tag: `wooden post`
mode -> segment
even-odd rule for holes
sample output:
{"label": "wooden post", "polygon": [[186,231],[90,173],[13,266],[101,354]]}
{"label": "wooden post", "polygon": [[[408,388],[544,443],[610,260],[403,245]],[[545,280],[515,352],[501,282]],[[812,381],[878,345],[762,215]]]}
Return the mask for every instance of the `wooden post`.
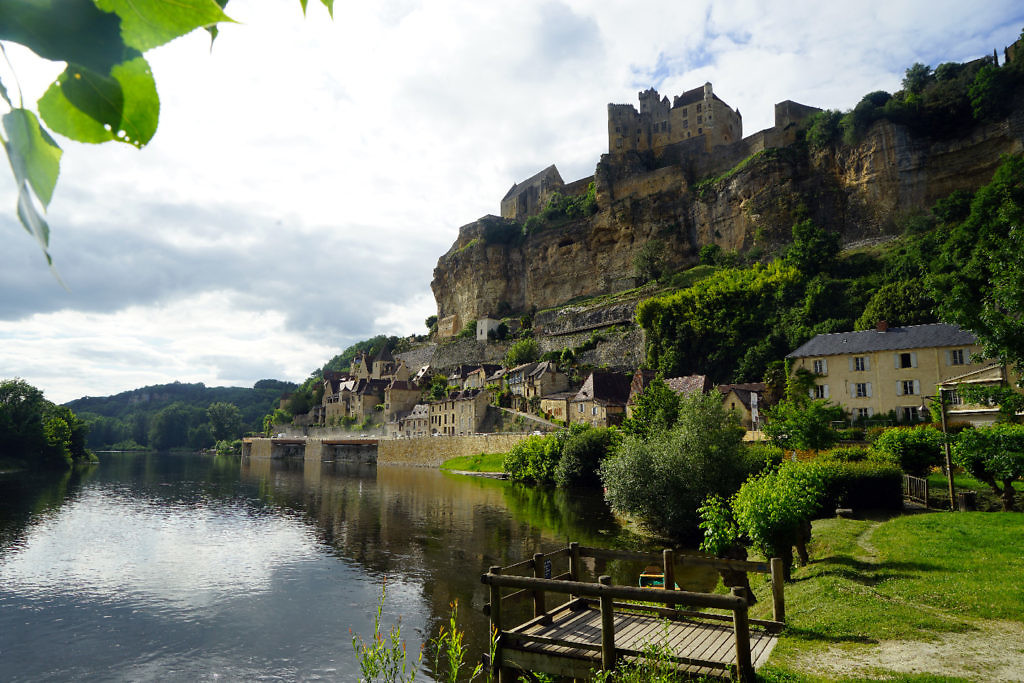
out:
{"label": "wooden post", "polygon": [[[501,649],[501,591],[499,586],[489,583],[490,615],[491,629],[498,635],[490,670],[500,683],[510,680],[507,673],[503,673],[505,669]],[[495,575],[500,575],[502,570],[501,566],[490,566],[489,573]]]}
{"label": "wooden post", "polygon": [[[533,590],[533,615],[535,618],[545,613],[545,594],[543,590]],[[544,578],[543,554],[536,552],[533,556],[534,573],[534,577],[539,578]]]}
{"label": "wooden post", "polygon": [[[602,594],[600,600],[602,631],[602,670],[609,672],[615,668],[616,658],[615,647],[614,616],[613,599],[609,596]],[[611,576],[603,575],[599,577],[600,585],[611,586]]]}
{"label": "wooden post", "polygon": [[772,593],[773,601],[773,620],[784,624],[785,620],[784,589],[784,570],[782,558],[775,557],[770,559]]}
{"label": "wooden post", "polygon": [[663,549],[663,560],[664,588],[667,590],[675,590],[674,571],[674,551],[671,549]]}
{"label": "wooden post", "polygon": [[580,579],[579,563],[580,559],[579,546],[578,542],[570,542],[568,547],[569,551],[569,572],[571,581],[579,581]]}
{"label": "wooden post", "polygon": [[746,682],[755,680],[751,659],[749,633],[748,612],[744,589],[738,586],[734,586],[731,591],[733,596],[742,600],[742,604],[734,610],[734,624],[737,674],[738,680]]}

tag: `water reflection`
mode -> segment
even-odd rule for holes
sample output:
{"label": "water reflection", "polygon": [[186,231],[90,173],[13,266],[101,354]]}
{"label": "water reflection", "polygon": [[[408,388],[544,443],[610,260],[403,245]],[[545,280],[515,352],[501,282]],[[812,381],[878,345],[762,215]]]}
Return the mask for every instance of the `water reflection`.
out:
{"label": "water reflection", "polygon": [[[432,470],[329,463],[140,454],[107,456],[93,474],[38,486],[34,493],[0,501],[0,680],[241,679],[356,679],[349,629],[368,636],[382,583],[387,579],[386,624],[402,615],[403,632],[413,649],[446,621],[451,600],[460,602],[460,621],[474,659],[485,649],[487,624],[481,610],[487,595],[478,577],[491,565],[509,564],[575,540],[587,545],[639,547],[643,543],[622,531],[598,494],[540,491],[493,480],[456,477]],[[618,583],[635,583],[639,567],[610,563],[591,570],[612,573]],[[60,644],[61,657],[50,657],[55,642]]]}

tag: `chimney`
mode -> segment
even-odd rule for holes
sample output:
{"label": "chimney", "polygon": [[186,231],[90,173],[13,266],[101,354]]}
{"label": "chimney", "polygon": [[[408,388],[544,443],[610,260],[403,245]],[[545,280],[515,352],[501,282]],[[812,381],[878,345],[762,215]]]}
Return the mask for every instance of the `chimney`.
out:
{"label": "chimney", "polygon": [[886,332],[888,328],[888,323],[884,320],[879,320],[876,324],[876,328],[878,332],[882,332],[882,333]]}

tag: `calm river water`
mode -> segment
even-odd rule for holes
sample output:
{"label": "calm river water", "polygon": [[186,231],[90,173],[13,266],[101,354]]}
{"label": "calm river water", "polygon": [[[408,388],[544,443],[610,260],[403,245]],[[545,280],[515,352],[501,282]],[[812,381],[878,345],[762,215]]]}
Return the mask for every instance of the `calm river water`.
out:
{"label": "calm river water", "polygon": [[[427,469],[158,454],[103,454],[101,465],[78,472],[28,478],[23,474],[0,475],[0,681],[76,680],[358,680],[351,632],[369,637],[374,612],[385,584],[384,623],[388,627],[400,618],[403,636],[413,653],[447,621],[451,601],[456,600],[473,662],[486,649],[485,587],[478,581],[489,565],[507,565],[576,540],[583,544],[648,549],[621,529],[598,494],[541,491],[492,480],[454,476]],[[589,566],[589,570],[613,575],[615,583],[635,584],[640,567],[629,563]],[[703,574],[679,582],[683,587],[704,588],[715,578]],[[430,664],[424,661],[420,676],[430,678]]]}

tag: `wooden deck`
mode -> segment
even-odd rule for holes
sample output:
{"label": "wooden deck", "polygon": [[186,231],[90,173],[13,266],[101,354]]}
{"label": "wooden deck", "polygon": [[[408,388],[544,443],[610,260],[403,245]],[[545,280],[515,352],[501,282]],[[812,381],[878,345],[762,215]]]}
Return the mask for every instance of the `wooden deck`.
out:
{"label": "wooden deck", "polygon": [[[730,668],[736,663],[734,629],[731,622],[708,623],[688,619],[668,620],[658,616],[617,611],[614,616],[615,648],[624,651],[643,651],[646,646],[657,644],[667,646],[678,660],[677,671],[693,676],[727,676]],[[566,605],[550,614],[550,623],[528,623],[508,631],[502,644],[505,660],[515,666],[528,670],[538,670],[541,658],[558,657],[566,667],[582,675],[601,668],[601,609],[577,604],[573,606]],[[750,651],[753,668],[758,668],[766,662],[776,643],[777,635],[762,630],[750,629]],[[579,643],[578,648],[556,643],[552,641]]]}
{"label": "wooden deck", "polygon": [[[756,669],[767,661],[785,624],[782,560],[776,557],[765,563],[676,554],[668,548],[660,556],[630,551],[583,547],[572,542],[566,547],[505,567],[493,566],[480,579],[489,586],[489,601],[484,608],[498,637],[493,656],[486,661],[501,683],[517,680],[515,669],[586,680],[597,670],[612,670],[621,662],[640,658],[648,647],[665,648],[657,656],[674,664],[684,675],[738,678],[742,681],[754,681]],[[730,595],[699,593],[660,588],[612,585],[610,576],[600,575],[596,583],[581,580],[580,561],[585,558],[616,559],[649,561],[661,558],[665,586],[674,586],[675,565],[704,565],[731,572],[758,572],[772,575],[772,620],[750,620],[746,594],[740,586],[734,586]],[[504,603],[532,599],[533,618],[512,617],[516,624],[503,621]],[[546,596],[554,594],[569,596],[566,601],[548,609]],[[558,573],[552,563],[568,561],[568,571]],[[524,577],[511,572],[532,572]]]}

